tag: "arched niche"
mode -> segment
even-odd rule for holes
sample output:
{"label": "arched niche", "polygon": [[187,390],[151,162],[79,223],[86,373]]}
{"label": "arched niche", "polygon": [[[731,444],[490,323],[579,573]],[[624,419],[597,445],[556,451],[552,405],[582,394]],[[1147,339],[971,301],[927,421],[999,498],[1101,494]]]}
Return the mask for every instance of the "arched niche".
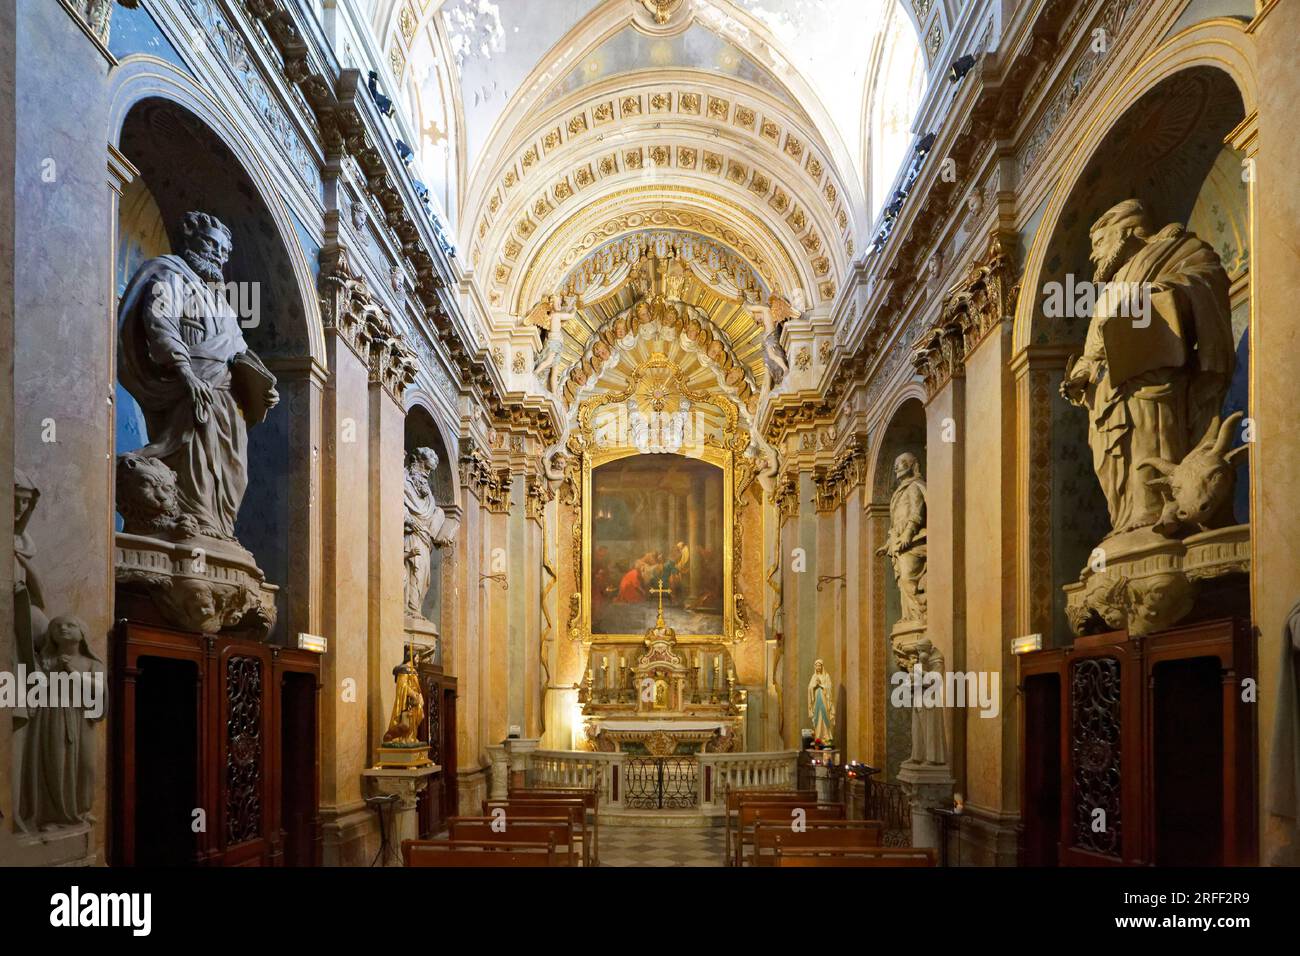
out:
{"label": "arched niche", "polygon": [[[147,258],[180,251],[182,215],[195,209],[218,217],[232,232],[232,252],[224,273],[227,281],[239,284],[234,303],[240,312],[246,344],[272,368],[313,358],[319,336],[319,315],[306,307],[315,294],[300,284],[304,276],[310,279],[296,235],[285,234],[283,210],[278,218],[248,169],[224,138],[187,106],[162,95],[145,95],[125,109],[117,146],[139,173],[125,189],[118,205],[118,239],[114,268],[115,291],[119,297],[136,270]],[[314,452],[305,423],[311,416],[306,390],[294,387],[282,377],[278,387],[282,400],[263,423],[248,430],[249,483],[236,524],[236,537],[253,555],[268,581],[280,587],[273,642],[283,641],[289,630],[289,605],[307,601],[308,576],[293,569],[304,568],[309,550],[304,516],[310,502],[305,480]],[[117,455],[142,447],[148,440],[142,414],[132,397],[117,383],[115,405],[115,448]]]}
{"label": "arched niche", "polygon": [[895,779],[901,763],[911,754],[911,714],[904,709],[890,706],[890,695],[894,688],[893,676],[900,669],[892,647],[891,631],[901,618],[901,595],[889,556],[875,554],[873,549],[884,546],[889,527],[889,508],[897,481],[894,474],[894,465],[897,457],[907,452],[916,455],[923,475],[927,474],[925,407],[917,396],[907,396],[900,401],[888,419],[877,448],[871,475],[871,498],[874,523],[869,560],[873,562],[873,600],[872,615],[875,652],[884,661],[883,684],[877,685],[875,715],[884,727],[884,767],[887,779]]}
{"label": "arched niche", "polygon": [[[439,427],[426,407],[416,402],[407,409],[404,428],[404,451],[409,452],[422,447],[432,448],[437,455],[438,465],[432,476],[431,483],[436,502],[445,510],[456,510],[457,497],[452,459]],[[426,620],[435,623],[443,632],[443,571],[450,554],[446,548],[436,547],[431,552],[430,584],[421,608]]]}
{"label": "arched niche", "polygon": [[[1220,68],[1194,64],[1157,81],[1115,118],[1090,154],[1041,240],[1041,255],[1030,255],[1029,270],[1039,263],[1035,289],[1027,342],[1031,351],[1055,351],[1059,357],[1082,352],[1090,317],[1070,307],[1064,315],[1048,314],[1048,295],[1054,288],[1069,289],[1094,278],[1089,228],[1104,212],[1125,199],[1138,198],[1146,205],[1155,229],[1178,221],[1216,249],[1232,282],[1230,299],[1237,363],[1221,414],[1246,409],[1249,377],[1249,313],[1250,213],[1246,156],[1224,142],[1245,117],[1243,97],[1234,79]],[[1050,627],[1058,643],[1070,641],[1062,586],[1077,580],[1092,551],[1111,529],[1105,501],[1093,469],[1086,412],[1066,402],[1055,392],[1061,376],[1053,374],[1047,400],[1031,408],[1030,430],[1044,436],[1050,455],[1050,562]],[[1249,521],[1249,465],[1239,468],[1235,506],[1237,522]]]}

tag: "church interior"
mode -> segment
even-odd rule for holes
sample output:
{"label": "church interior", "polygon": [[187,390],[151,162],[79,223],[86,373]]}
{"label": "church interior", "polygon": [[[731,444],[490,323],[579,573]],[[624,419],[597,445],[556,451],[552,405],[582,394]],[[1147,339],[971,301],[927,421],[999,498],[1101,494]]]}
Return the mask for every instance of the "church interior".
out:
{"label": "church interior", "polygon": [[11,0],[0,4],[4,187],[0,211],[0,471],[13,485],[0,571],[0,865],[28,867],[1268,867],[1300,864],[1300,436],[1295,424],[1300,192],[1293,159],[1300,85],[1300,4],[1278,0]]}

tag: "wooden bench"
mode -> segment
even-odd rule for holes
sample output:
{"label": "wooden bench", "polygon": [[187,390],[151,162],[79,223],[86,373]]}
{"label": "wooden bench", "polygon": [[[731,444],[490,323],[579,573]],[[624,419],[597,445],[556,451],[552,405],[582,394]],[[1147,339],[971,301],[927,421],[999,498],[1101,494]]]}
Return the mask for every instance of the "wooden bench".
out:
{"label": "wooden bench", "polygon": [[753,834],[753,852],[751,863],[755,866],[773,866],[777,846],[786,851],[811,847],[815,848],[826,847],[853,849],[879,847],[882,843],[884,825],[882,821],[852,820],[809,820],[802,829],[796,830],[787,823],[764,821],[756,823]]}
{"label": "wooden bench", "polygon": [[591,866],[591,833],[586,824],[586,808],[584,800],[577,798],[524,799],[511,797],[504,800],[484,800],[483,805],[483,816],[491,817],[495,809],[504,809],[507,817],[534,818],[556,817],[569,820],[582,847],[583,857],[583,866]]}
{"label": "wooden bench", "polygon": [[582,799],[590,816],[590,824],[592,835],[592,864],[599,867],[599,792],[597,788],[572,787],[518,788],[511,787],[509,791],[509,800],[533,800]]}
{"label": "wooden bench", "polygon": [[[755,826],[761,822],[768,822],[788,829],[793,821],[844,820],[844,807],[840,804],[818,804],[814,801],[790,801],[784,802],[742,803],[739,812],[735,845],[734,865],[738,867],[742,865],[745,845],[751,843]],[[803,811],[802,817],[796,817],[795,811]]]}
{"label": "wooden bench", "polygon": [[764,802],[803,801],[810,803],[817,802],[816,790],[797,791],[788,789],[782,790],[754,789],[752,790],[736,789],[727,791],[724,813],[725,842],[724,847],[724,864],[730,866],[733,862],[732,841],[733,821],[738,815],[741,804],[747,802],[757,803]]}
{"label": "wooden bench", "polygon": [[929,848],[905,848],[887,847],[865,848],[823,847],[802,847],[798,849],[786,850],[779,846],[775,850],[773,866],[782,867],[934,867],[937,863],[937,851]]}
{"label": "wooden bench", "polygon": [[540,843],[487,843],[468,841],[404,840],[401,846],[404,865],[408,867],[552,867],[558,865],[554,842]]}
{"label": "wooden bench", "polygon": [[524,817],[508,814],[501,820],[491,817],[451,817],[447,822],[450,841],[490,844],[521,843],[549,843],[563,853],[559,865],[576,866],[575,844],[577,840],[570,820],[557,817]]}

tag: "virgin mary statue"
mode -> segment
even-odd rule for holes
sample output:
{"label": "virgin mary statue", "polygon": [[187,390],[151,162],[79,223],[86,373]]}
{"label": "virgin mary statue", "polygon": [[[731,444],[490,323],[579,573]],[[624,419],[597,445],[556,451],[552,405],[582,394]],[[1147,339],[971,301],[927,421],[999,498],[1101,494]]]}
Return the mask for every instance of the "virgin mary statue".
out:
{"label": "virgin mary statue", "polygon": [[830,677],[825,673],[822,659],[815,661],[815,669],[808,686],[808,712],[812,725],[814,739],[827,743],[832,742],[832,731],[834,716],[833,687]]}

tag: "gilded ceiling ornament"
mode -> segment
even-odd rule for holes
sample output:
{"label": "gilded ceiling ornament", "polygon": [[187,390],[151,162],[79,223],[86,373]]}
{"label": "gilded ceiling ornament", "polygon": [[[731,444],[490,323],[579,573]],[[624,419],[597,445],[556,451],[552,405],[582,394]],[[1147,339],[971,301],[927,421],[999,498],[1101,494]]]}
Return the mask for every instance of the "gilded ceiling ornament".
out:
{"label": "gilded ceiling ornament", "polygon": [[656,24],[661,25],[668,24],[673,14],[681,5],[684,0],[639,0],[640,4],[653,16]]}

